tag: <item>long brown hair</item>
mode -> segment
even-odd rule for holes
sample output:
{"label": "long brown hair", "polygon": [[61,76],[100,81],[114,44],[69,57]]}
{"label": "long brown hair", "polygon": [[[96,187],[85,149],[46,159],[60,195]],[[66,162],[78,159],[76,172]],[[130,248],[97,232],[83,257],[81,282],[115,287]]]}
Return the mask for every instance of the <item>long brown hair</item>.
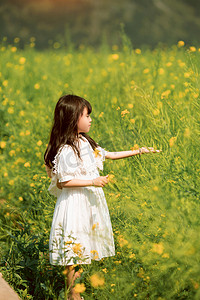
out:
{"label": "long brown hair", "polygon": [[[91,104],[85,99],[75,95],[63,95],[58,101],[55,108],[54,115],[54,120],[50,135],[50,139],[46,150],[44,156],[44,160],[46,165],[51,168],[53,167],[53,162],[54,158],[58,151],[61,146],[66,144],[71,146],[74,151],[80,159],[80,151],[78,147],[76,142],[74,142],[78,140],[78,127],[77,125],[79,117],[83,114],[83,111],[85,107],[88,109],[88,114],[90,114],[92,110]],[[90,136],[85,133],[81,133],[88,141],[94,150],[98,145]]]}

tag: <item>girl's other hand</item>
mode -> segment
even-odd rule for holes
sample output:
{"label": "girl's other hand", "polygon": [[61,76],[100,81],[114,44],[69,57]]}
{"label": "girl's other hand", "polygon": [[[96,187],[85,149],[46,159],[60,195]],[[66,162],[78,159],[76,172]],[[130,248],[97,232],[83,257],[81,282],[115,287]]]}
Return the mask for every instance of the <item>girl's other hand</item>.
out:
{"label": "girl's other hand", "polygon": [[57,180],[57,187],[60,189],[62,189],[62,187],[61,183]]}
{"label": "girl's other hand", "polygon": [[162,150],[156,150],[152,147],[147,147],[149,148],[142,147],[141,149],[142,153],[147,153],[151,152],[155,153],[162,152]]}
{"label": "girl's other hand", "polygon": [[102,187],[104,187],[108,182],[108,176],[110,175],[105,175],[107,176],[102,176],[98,177],[93,180],[95,186]]}

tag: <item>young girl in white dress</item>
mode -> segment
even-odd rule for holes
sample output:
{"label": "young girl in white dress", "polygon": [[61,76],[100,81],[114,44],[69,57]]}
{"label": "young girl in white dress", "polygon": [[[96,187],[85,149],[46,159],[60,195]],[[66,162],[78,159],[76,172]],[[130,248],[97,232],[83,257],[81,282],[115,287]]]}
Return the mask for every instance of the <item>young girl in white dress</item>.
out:
{"label": "young girl in white dress", "polygon": [[92,259],[99,261],[104,257],[115,256],[115,248],[112,227],[105,197],[102,189],[109,181],[108,175],[104,176],[99,176],[99,170],[103,170],[103,161],[106,159],[119,159],[145,153],[161,151],[150,148],[139,148],[139,150],[114,152],[109,152],[99,146],[87,133],[89,132],[92,120],[90,116],[92,108],[88,101],[78,96],[72,95],[63,95],[56,104],[54,115],[54,122],[52,128],[48,145],[44,156],[46,168],[48,176],[52,178],[48,191],[57,197],[57,201],[54,212],[49,242],[50,258],[51,265],[61,265],[66,266],[68,279],[68,285],[70,288],[70,299],[82,299],[79,293],[76,293],[73,287],[75,279],[80,276],[80,272],[75,272],[74,267],[81,264],[90,264]]}

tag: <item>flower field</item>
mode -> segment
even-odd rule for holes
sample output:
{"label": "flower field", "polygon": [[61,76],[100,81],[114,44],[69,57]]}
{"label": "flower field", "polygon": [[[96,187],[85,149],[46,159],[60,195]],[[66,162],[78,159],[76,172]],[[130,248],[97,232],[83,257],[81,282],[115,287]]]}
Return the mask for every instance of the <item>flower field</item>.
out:
{"label": "flower field", "polygon": [[81,277],[76,280],[76,290],[82,293],[85,299],[159,299],[200,299],[200,172],[200,143],[199,134],[200,108],[199,81],[200,51],[193,46],[187,48],[182,41],[170,48],[158,48],[151,51],[147,49],[132,49],[126,41],[120,50],[115,44],[111,50],[104,45],[99,51],[82,46],[77,50],[72,48],[65,50],[61,48],[40,52],[35,49],[33,41],[24,51],[17,48],[17,38],[14,45],[1,44],[0,51],[1,69],[0,73],[1,117],[1,139],[0,143],[2,179],[0,220],[1,254],[0,271],[22,299],[64,299],[66,292],[66,273],[64,267],[54,267],[49,264],[48,243],[51,224],[56,199],[47,192],[50,181],[46,174],[43,157],[52,123],[54,106],[62,94],[74,93],[85,98],[93,105],[91,135],[107,151],[121,151],[146,146],[162,149],[162,153],[151,153],[115,161],[105,160],[102,175],[110,174],[110,182],[104,189],[109,209],[115,239],[116,255],[81,266]]}

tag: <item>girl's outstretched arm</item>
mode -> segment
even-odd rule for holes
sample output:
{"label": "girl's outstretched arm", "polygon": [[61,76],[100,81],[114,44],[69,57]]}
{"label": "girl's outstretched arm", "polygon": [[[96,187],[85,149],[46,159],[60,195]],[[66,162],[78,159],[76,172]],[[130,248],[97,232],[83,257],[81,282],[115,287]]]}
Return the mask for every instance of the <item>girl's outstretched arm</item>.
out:
{"label": "girl's outstretched arm", "polygon": [[130,157],[136,155],[140,155],[144,153],[148,153],[150,152],[157,153],[155,152],[160,152],[163,150],[154,150],[154,148],[150,147],[147,148],[143,147],[141,148],[140,148],[136,150],[125,151],[115,152],[108,152],[105,157],[106,159],[110,159],[114,160],[123,158]]}

